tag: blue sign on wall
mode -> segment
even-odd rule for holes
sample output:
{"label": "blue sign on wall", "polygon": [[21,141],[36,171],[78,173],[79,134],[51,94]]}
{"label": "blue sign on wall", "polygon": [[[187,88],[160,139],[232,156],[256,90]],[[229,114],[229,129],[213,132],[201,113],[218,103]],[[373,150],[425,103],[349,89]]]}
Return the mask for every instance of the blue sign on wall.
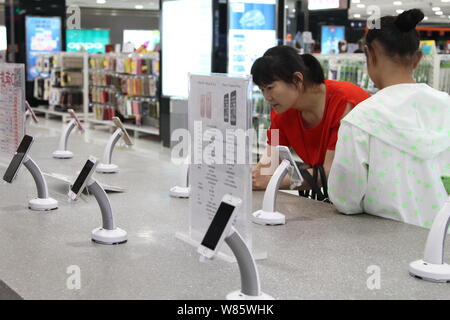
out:
{"label": "blue sign on wall", "polygon": [[27,66],[27,77],[29,81],[33,81],[35,77],[39,75],[35,67],[36,59],[39,54],[46,53],[57,52],[61,51],[61,17],[46,17],[26,16],[26,44]]}

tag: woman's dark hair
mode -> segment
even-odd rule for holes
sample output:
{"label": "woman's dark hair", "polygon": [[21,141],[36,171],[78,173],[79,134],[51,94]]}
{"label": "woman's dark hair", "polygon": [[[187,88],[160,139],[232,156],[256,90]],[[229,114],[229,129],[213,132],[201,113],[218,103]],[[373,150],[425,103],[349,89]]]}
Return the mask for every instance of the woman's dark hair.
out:
{"label": "woman's dark hair", "polygon": [[324,77],[323,70],[318,60],[310,54],[299,55],[296,49],[288,46],[277,46],[267,50],[262,57],[258,58],[254,63],[251,69],[251,73],[255,84],[259,86],[267,85],[277,80],[281,80],[287,83],[295,84],[296,83],[294,75],[295,72],[299,72],[303,74],[304,78],[305,86],[324,83]]}
{"label": "woman's dark hair", "polygon": [[420,42],[420,36],[416,28],[418,23],[423,20],[424,16],[423,12],[418,9],[410,9],[412,10],[405,11],[396,17],[392,16],[385,16],[380,19],[380,28],[372,29],[368,31],[365,41],[369,47],[374,42],[372,41],[378,40],[382,45],[387,55],[392,57],[402,58],[402,61],[406,61],[403,58],[411,57],[418,51]]}

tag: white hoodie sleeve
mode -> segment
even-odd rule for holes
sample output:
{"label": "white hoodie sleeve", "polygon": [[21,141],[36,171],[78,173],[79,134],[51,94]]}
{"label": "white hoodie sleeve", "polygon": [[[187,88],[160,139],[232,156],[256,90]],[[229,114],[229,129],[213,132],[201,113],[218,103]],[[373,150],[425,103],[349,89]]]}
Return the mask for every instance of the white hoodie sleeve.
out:
{"label": "white hoodie sleeve", "polygon": [[364,212],[364,206],[363,201],[367,186],[368,172],[369,146],[369,135],[365,132],[354,126],[344,121],[342,121],[339,131],[335,154],[328,181],[329,191],[329,196],[334,205],[341,213],[348,214],[355,214]]}

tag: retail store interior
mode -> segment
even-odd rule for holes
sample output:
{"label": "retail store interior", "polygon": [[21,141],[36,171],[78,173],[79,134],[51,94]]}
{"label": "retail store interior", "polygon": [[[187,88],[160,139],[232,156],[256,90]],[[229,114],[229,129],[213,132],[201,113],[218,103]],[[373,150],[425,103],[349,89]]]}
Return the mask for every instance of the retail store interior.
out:
{"label": "retail store interior", "polygon": [[[310,54],[320,63],[325,81],[348,82],[374,97],[381,91],[368,70],[366,36],[380,17],[397,16],[411,9],[419,9],[425,14],[416,27],[420,40],[421,59],[413,73],[415,82],[450,95],[450,0],[133,0],[0,0],[0,175],[4,176],[0,184],[0,300],[203,300],[418,299],[449,299],[450,245],[447,235],[450,231],[450,158],[443,165],[442,180],[435,179],[430,187],[424,180],[421,195],[410,201],[423,202],[432,189],[441,201],[432,206],[433,219],[402,221],[402,215],[393,209],[385,215],[340,213],[329,198],[323,177],[292,148],[278,148],[280,163],[264,190],[254,187],[254,166],[264,158],[275,110],[260,87],[252,82],[252,65],[272,46],[289,46],[301,55]],[[294,189],[301,186],[309,169],[314,170],[313,179],[321,182],[317,190],[305,192]],[[287,177],[298,184],[285,189],[280,186]],[[436,135],[446,131],[450,141],[450,127],[442,127]],[[249,133],[240,145],[239,132]],[[432,107],[448,109],[450,104]]]}

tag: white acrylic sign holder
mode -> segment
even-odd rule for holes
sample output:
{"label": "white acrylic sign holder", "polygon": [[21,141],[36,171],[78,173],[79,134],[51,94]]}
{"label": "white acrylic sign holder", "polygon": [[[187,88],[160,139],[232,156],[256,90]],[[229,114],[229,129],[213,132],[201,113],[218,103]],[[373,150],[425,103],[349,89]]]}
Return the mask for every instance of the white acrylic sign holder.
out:
{"label": "white acrylic sign holder", "polygon": [[[235,140],[231,141],[227,132],[239,130],[246,132],[252,128],[252,120],[251,81],[250,77],[233,77],[226,75],[213,74],[209,75],[190,75],[189,76],[189,96],[188,100],[190,141],[191,151],[190,155],[189,178],[190,191],[189,200],[189,233],[177,233],[176,237],[194,246],[198,247],[217,209],[224,194],[236,195],[243,200],[243,204],[239,209],[234,225],[252,252],[255,259],[267,259],[267,252],[255,252],[252,241],[252,225],[251,221],[252,205],[252,191],[251,176],[252,158],[251,154],[252,136],[245,141],[245,164],[226,164],[226,149],[233,146]],[[223,164],[216,164],[209,161],[214,154],[208,149],[214,144],[209,141],[203,141],[204,137],[208,138],[208,133],[215,138],[216,146],[221,145],[225,147],[223,151]],[[227,246],[217,253],[217,257],[231,263],[237,261],[233,253]],[[236,160],[237,154],[236,147],[233,154]],[[218,138],[220,132],[223,140]]]}

